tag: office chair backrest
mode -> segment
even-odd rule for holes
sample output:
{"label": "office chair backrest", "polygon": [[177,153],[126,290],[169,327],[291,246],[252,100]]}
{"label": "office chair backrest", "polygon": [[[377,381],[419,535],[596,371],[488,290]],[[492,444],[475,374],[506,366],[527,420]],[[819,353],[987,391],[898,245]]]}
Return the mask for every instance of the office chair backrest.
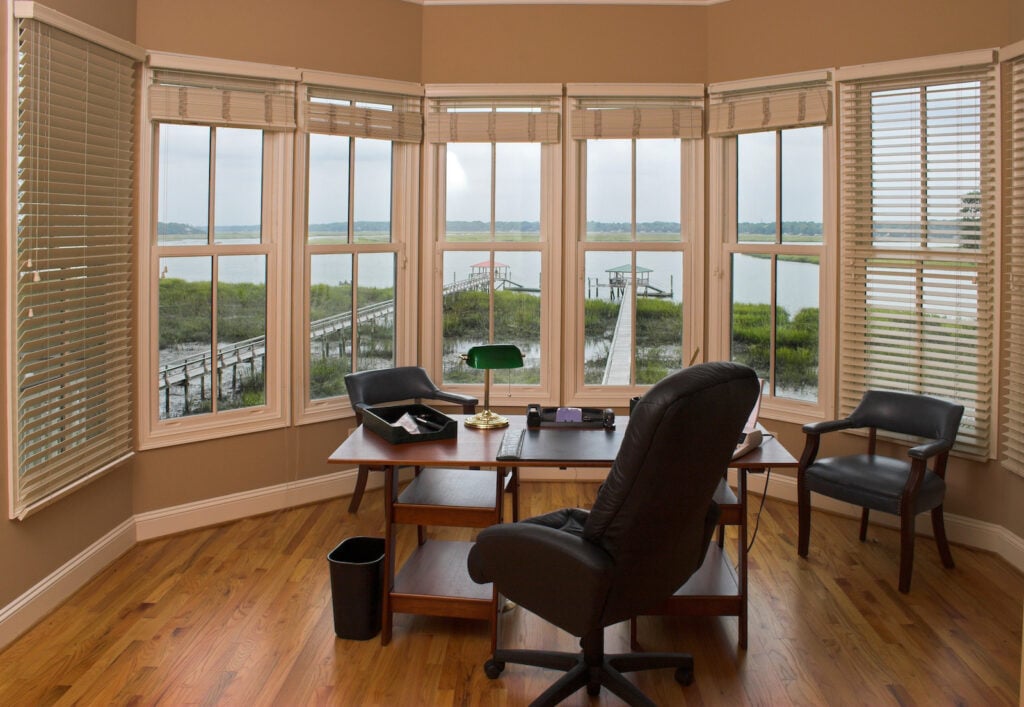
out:
{"label": "office chair backrest", "polygon": [[735,363],[710,363],[687,368],[660,381],[641,398],[631,414],[623,443],[584,527],[584,538],[603,547],[616,563],[615,579],[605,611],[606,616],[629,618],[646,600],[653,604],[670,595],[702,563],[718,513],[709,516],[712,496],[727,468],[740,433],[760,390],[756,374],[749,368]]}
{"label": "office chair backrest", "polygon": [[351,373],[345,376],[345,383],[352,407],[360,418],[363,408],[385,403],[425,398],[434,398],[439,391],[422,367],[415,366],[400,367]]}
{"label": "office chair backrest", "polygon": [[964,406],[926,396],[900,392],[871,390],[867,392],[849,418],[857,427],[874,427],[892,432],[935,440],[945,440],[951,447],[955,440],[963,412]]}

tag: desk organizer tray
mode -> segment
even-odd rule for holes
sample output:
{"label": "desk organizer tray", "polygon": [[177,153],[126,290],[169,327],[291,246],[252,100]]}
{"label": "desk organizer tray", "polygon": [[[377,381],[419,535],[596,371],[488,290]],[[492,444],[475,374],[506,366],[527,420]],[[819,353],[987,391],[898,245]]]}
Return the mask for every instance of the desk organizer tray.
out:
{"label": "desk organizer tray", "polygon": [[[431,441],[456,438],[458,429],[457,422],[439,411],[423,404],[402,405],[371,407],[363,409],[363,422],[364,426],[392,444],[398,444]],[[420,432],[415,435],[396,423],[406,412],[414,418],[421,418],[417,421]]]}

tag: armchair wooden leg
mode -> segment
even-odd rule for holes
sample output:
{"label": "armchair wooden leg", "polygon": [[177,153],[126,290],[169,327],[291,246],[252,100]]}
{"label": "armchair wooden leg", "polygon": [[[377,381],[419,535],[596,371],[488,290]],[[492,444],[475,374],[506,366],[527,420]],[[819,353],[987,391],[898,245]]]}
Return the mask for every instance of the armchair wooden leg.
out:
{"label": "armchair wooden leg", "polygon": [[807,557],[808,553],[810,526],[810,492],[799,479],[798,482],[798,555],[802,557]]}
{"label": "armchair wooden leg", "polygon": [[900,515],[900,533],[901,539],[900,562],[899,591],[903,593],[909,593],[913,566],[914,552],[914,517],[912,513],[905,513]]}
{"label": "armchair wooden leg", "polygon": [[952,569],[955,565],[950,550],[944,527],[944,522],[943,507],[940,505],[931,511],[933,534],[936,540],[941,560],[944,566]]}
{"label": "armchair wooden leg", "polygon": [[359,465],[357,471],[357,476],[356,483],[348,509],[349,513],[354,513],[358,511],[367,483],[369,472],[369,467],[365,465]]}
{"label": "armchair wooden leg", "polygon": [[867,538],[867,533],[869,517],[870,513],[869,509],[865,507],[862,511],[859,535],[860,542],[865,542]]}

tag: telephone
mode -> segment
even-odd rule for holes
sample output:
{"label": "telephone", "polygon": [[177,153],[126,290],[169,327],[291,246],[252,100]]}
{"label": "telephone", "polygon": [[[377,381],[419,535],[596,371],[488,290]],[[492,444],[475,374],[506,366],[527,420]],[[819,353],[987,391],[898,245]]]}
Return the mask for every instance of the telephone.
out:
{"label": "telephone", "polygon": [[744,456],[750,452],[758,448],[761,444],[763,440],[763,435],[760,429],[755,429],[750,432],[743,433],[738,444],[736,446],[732,458],[734,460]]}
{"label": "telephone", "polygon": [[529,404],[527,408],[527,428],[547,427],[552,428],[603,428],[607,430],[615,430],[615,414],[612,408],[568,407],[542,407],[538,404]]}

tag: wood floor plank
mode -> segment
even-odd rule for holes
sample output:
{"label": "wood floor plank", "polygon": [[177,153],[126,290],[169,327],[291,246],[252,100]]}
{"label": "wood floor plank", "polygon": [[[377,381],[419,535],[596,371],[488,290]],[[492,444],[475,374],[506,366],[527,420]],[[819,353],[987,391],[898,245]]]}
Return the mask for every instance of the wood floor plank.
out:
{"label": "wood floor plank", "polygon": [[[368,492],[357,515],[347,513],[347,497],[141,543],[101,573],[49,616],[0,654],[0,704],[33,705],[415,705],[509,707],[526,704],[559,676],[555,671],[511,665],[493,682],[482,673],[490,638],[486,622],[397,614],[392,644],[338,639],[334,633],[327,554],[345,537],[383,534],[382,496]],[[899,537],[893,529],[871,526],[868,543],[858,541],[856,520],[814,512],[809,558],[796,556],[796,507],[769,498],[751,551],[749,649],[738,650],[735,618],[641,617],[638,630],[644,649],[689,651],[695,658],[696,682],[684,688],[674,682],[671,670],[634,674],[629,678],[661,705],[791,704],[808,705],[1014,705],[1019,700],[1024,576],[991,554],[954,546],[955,569],[943,568],[930,538],[918,538],[911,594],[897,592]],[[500,615],[502,645],[576,650],[577,640],[519,607]],[[564,506],[589,507],[598,484],[525,483],[520,497],[524,517]],[[611,653],[628,651],[628,623],[606,630],[606,647]],[[622,704],[605,690],[593,701],[582,690],[563,703],[570,707]],[[400,562],[416,546],[415,528],[399,529],[397,551]],[[430,528],[430,537],[471,541],[475,530]]]}

